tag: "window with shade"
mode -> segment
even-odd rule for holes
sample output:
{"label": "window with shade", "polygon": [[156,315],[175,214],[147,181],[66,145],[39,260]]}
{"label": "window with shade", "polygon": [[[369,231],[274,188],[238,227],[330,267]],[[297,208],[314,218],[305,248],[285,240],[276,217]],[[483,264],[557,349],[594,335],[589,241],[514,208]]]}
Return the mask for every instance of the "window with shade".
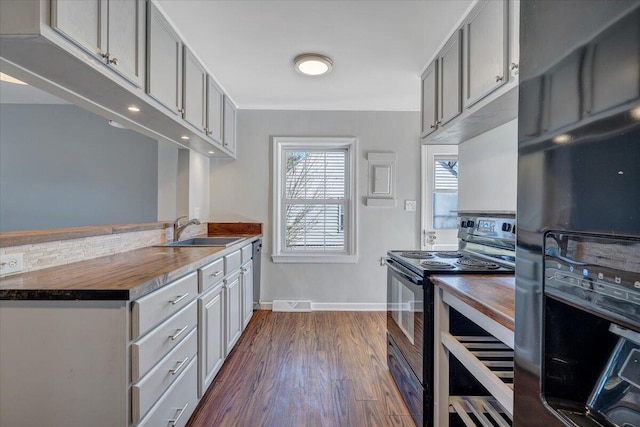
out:
{"label": "window with shade", "polygon": [[453,229],[457,228],[458,183],[458,163],[456,157],[447,158],[436,156],[434,168],[435,177],[434,181],[433,200],[433,229]]}
{"label": "window with shade", "polygon": [[355,262],[355,209],[353,188],[354,166],[353,152],[356,140],[351,138],[274,138],[274,207],[275,233],[273,258],[275,262]]}

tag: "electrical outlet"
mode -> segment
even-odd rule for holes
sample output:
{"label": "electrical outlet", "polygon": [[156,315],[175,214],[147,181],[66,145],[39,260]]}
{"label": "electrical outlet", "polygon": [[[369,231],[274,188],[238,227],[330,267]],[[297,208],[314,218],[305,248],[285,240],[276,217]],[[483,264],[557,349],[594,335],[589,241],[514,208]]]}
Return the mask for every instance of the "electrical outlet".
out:
{"label": "electrical outlet", "polygon": [[23,253],[16,253],[12,254],[0,255],[0,275],[4,275],[9,274],[21,272],[23,269]]}
{"label": "electrical outlet", "polygon": [[416,201],[414,200],[405,200],[405,211],[416,211]]}

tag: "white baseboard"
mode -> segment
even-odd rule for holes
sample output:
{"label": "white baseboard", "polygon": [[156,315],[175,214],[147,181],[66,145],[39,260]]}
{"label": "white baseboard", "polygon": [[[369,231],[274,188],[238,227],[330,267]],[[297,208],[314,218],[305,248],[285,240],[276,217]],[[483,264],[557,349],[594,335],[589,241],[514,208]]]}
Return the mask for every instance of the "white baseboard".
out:
{"label": "white baseboard", "polygon": [[[315,303],[311,302],[311,311],[387,311],[387,303]],[[272,310],[273,304],[272,302],[260,302],[260,310]]]}

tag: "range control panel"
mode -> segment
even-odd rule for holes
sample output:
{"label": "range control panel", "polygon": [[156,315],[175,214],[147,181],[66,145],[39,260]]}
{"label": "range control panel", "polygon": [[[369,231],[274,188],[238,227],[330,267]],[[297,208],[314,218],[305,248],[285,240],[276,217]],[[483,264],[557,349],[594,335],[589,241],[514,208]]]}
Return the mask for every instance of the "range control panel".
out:
{"label": "range control panel", "polygon": [[577,235],[562,233],[547,233],[545,240],[545,267],[544,288],[547,295],[566,300],[590,310],[619,317],[624,317],[640,326],[640,241],[631,239],[617,239],[608,237]]}

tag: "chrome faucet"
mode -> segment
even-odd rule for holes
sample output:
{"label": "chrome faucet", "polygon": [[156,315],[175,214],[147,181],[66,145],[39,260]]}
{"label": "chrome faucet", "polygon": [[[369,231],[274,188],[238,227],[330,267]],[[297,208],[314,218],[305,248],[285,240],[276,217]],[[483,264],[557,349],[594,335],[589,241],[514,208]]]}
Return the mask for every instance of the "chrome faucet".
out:
{"label": "chrome faucet", "polygon": [[187,227],[191,225],[200,225],[201,223],[199,220],[194,218],[183,224],[182,225],[182,220],[188,218],[187,216],[181,216],[174,221],[173,228],[173,240],[178,241],[180,236]]}

